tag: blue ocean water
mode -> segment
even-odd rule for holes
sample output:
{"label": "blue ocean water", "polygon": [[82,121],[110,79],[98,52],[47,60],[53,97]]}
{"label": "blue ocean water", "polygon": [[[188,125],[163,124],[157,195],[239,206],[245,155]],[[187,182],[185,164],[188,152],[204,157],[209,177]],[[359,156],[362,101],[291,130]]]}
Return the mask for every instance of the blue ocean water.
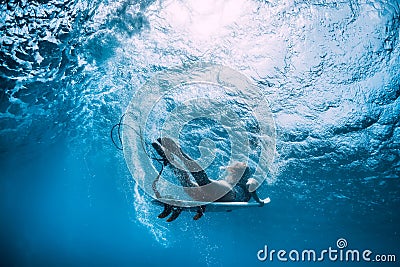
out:
{"label": "blue ocean water", "polygon": [[[154,266],[206,266],[321,265],[314,262],[281,262],[277,260],[260,262],[256,253],[263,248],[293,250],[337,248],[337,239],[346,238],[349,249],[370,250],[377,254],[395,254],[397,263],[373,263],[377,265],[397,266],[400,259],[400,139],[399,117],[400,111],[400,47],[399,43],[400,9],[398,1],[238,1],[38,1],[10,1],[0,1],[0,154],[0,230],[0,261],[4,266],[91,265]],[[118,121],[139,88],[159,72],[173,68],[177,69],[198,61],[226,65],[248,76],[266,94],[276,125],[276,150],[274,183],[261,186],[259,194],[271,198],[271,204],[261,209],[208,214],[194,222],[191,214],[183,214],[174,222],[169,224],[156,218],[161,208],[149,204],[149,198],[138,188],[125,163],[124,155],[110,141],[110,129]],[[364,266],[366,262],[346,263],[324,259],[324,265],[337,266],[346,264]]]}

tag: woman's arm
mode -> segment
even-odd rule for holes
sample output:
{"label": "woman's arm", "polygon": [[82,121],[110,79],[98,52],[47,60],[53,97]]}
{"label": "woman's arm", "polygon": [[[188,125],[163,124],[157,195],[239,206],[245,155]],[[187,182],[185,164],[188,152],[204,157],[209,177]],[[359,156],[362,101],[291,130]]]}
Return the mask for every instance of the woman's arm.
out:
{"label": "woman's arm", "polygon": [[259,185],[259,184],[254,178],[250,178],[246,184],[247,188],[251,195],[254,199],[254,200],[260,204],[260,206],[262,206],[264,205],[264,201],[259,198],[257,194],[256,189]]}
{"label": "woman's arm", "polygon": [[252,193],[251,191],[251,195],[255,200],[257,202],[261,205],[259,206],[264,206],[264,201],[259,198],[256,191],[253,191]]}

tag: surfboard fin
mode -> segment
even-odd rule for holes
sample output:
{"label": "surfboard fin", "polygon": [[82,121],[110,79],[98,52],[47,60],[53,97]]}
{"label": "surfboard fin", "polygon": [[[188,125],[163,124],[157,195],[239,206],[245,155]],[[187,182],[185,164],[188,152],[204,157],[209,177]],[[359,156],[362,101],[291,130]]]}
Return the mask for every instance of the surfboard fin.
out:
{"label": "surfboard fin", "polygon": [[193,220],[197,220],[201,218],[204,214],[205,208],[204,204],[203,206],[199,206],[196,214],[193,218]]}
{"label": "surfboard fin", "polygon": [[175,207],[172,212],[172,214],[167,220],[167,222],[171,222],[178,218],[178,217],[182,211],[183,210],[179,207]]}
{"label": "surfboard fin", "polygon": [[162,218],[160,219],[167,217],[173,210],[172,206],[168,205],[169,204],[164,204],[164,208],[163,212],[158,215],[158,218]]}

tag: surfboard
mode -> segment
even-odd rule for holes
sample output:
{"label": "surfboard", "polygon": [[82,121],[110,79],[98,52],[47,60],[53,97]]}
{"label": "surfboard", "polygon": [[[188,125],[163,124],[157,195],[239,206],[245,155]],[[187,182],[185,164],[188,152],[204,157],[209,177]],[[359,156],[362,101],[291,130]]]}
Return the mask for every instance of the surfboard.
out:
{"label": "surfboard", "polygon": [[[209,202],[188,201],[184,201],[172,199],[164,199],[155,199],[151,201],[158,206],[163,206],[164,204],[163,200],[171,204],[182,207],[183,210],[190,211],[197,211],[199,206],[206,206],[205,212],[230,212],[234,210],[241,209],[261,207],[259,203],[255,202],[213,202],[209,203]],[[263,200],[264,204],[263,208],[267,204],[271,202],[269,197]]]}

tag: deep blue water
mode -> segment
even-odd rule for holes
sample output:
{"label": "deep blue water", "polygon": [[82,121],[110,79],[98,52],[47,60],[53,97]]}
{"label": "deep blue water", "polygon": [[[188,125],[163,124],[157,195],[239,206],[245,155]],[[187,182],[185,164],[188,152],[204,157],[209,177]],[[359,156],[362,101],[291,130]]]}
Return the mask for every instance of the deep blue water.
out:
{"label": "deep blue water", "polygon": [[[259,262],[256,253],[266,245],[272,249],[319,249],[335,248],[338,238],[345,238],[350,249],[369,249],[376,254],[395,254],[400,261],[400,97],[400,9],[398,1],[226,1],[187,1],[0,1],[0,212],[0,261],[4,266],[91,265],[156,266],[236,266],[291,265],[295,263]],[[261,186],[259,195],[271,197],[271,204],[261,209],[209,214],[198,221],[192,221],[192,214],[183,214],[171,225],[156,218],[161,208],[149,204],[149,198],[138,188],[127,167],[123,153],[114,147],[109,137],[111,127],[118,121],[139,88],[161,71],[184,66],[200,61],[229,66],[250,78],[266,96],[276,125],[276,151],[272,183]],[[324,260],[324,265],[340,267],[343,263]],[[373,264],[396,267],[396,263]]]}

